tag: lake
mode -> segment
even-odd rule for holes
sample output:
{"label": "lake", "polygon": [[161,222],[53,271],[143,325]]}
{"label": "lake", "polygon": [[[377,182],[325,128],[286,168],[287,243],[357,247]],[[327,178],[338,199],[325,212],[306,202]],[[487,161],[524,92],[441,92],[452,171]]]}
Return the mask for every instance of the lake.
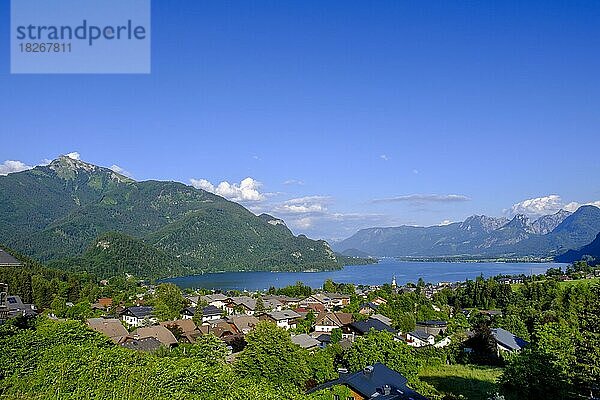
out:
{"label": "lake", "polygon": [[467,279],[472,279],[482,274],[487,277],[503,274],[511,275],[524,274],[528,275],[544,273],[548,268],[563,266],[567,264],[549,263],[494,263],[484,262],[480,263],[464,262],[406,262],[393,259],[382,259],[378,264],[359,266],[345,266],[342,270],[321,272],[234,272],[212,273],[175,278],[165,279],[166,282],[172,282],[183,288],[201,288],[225,290],[267,290],[270,286],[281,287],[294,284],[299,281],[314,288],[320,287],[327,278],[339,283],[349,283],[369,285],[379,285],[390,282],[394,275],[398,285],[417,281],[421,276],[427,282],[436,283],[444,281],[463,281]]}

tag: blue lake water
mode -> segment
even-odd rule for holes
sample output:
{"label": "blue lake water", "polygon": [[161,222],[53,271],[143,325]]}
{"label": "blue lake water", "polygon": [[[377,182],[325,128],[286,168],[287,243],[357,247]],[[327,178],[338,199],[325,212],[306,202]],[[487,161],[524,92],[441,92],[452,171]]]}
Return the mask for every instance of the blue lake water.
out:
{"label": "blue lake water", "polygon": [[482,274],[487,277],[503,274],[511,275],[522,274],[530,275],[543,273],[550,267],[564,266],[566,264],[548,263],[495,263],[423,262],[404,262],[393,259],[382,259],[379,264],[360,266],[346,266],[342,270],[322,272],[234,272],[212,273],[167,279],[163,281],[173,282],[182,288],[201,288],[227,290],[233,289],[240,290],[267,290],[270,286],[281,287],[294,284],[299,281],[314,288],[321,287],[326,278],[339,283],[349,283],[369,285],[379,285],[390,282],[394,275],[399,285],[411,282],[416,282],[421,276],[427,282],[437,283],[444,281],[463,281],[468,278],[472,279]]}

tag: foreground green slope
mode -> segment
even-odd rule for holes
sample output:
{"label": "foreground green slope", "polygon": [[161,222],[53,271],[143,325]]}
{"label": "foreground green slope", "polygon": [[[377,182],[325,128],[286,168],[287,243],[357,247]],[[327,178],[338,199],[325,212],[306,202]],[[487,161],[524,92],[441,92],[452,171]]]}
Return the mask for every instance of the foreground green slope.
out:
{"label": "foreground green slope", "polygon": [[[0,177],[0,242],[43,261],[82,257],[100,236],[108,232],[118,232],[128,236],[113,237],[123,248],[131,247],[135,253],[143,249],[142,243],[177,263],[168,262],[155,255],[148,258],[158,260],[147,266],[143,276],[159,277],[222,270],[297,270],[338,268],[338,261],[326,242],[311,240],[303,236],[295,237],[281,221],[267,215],[257,216],[240,205],[210,193],[180,183],[156,181],[137,182],[104,168],[66,157],[61,157],[48,165],[37,167],[31,170]],[[104,273],[119,272],[141,273],[140,269],[127,263],[112,269],[101,263],[90,263],[90,254],[85,254],[88,265]],[[144,254],[150,254],[147,247]]]}

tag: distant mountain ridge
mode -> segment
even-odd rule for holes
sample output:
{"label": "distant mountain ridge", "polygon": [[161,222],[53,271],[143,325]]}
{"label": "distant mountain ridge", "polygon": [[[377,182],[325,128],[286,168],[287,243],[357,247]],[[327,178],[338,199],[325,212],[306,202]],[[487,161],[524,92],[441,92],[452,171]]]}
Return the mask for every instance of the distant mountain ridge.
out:
{"label": "distant mountain ridge", "polygon": [[532,222],[526,215],[516,215],[511,219],[474,215],[464,221],[441,226],[420,227],[406,226],[383,228],[370,228],[361,230],[349,238],[335,244],[334,249],[340,253],[350,249],[374,256],[409,257],[454,257],[458,256],[481,257],[552,257],[571,249],[575,249],[591,242],[600,231],[600,209],[593,206],[583,206],[573,213],[563,210],[551,215],[543,216]]}
{"label": "distant mountain ridge", "polygon": [[566,263],[570,263],[581,260],[587,260],[591,264],[596,265],[600,263],[600,232],[593,241],[579,249],[575,250],[570,250],[565,253],[560,255],[556,257],[556,261]]}
{"label": "distant mountain ridge", "polygon": [[[242,206],[211,193],[176,182],[150,181],[137,182],[109,169],[63,156],[46,165],[0,177],[0,242],[20,252],[44,261],[77,258],[80,264],[93,269],[103,258],[110,265],[116,254],[108,251],[116,248],[122,254],[129,249],[145,256],[145,260],[164,265],[149,267],[152,272],[146,275],[155,277],[226,270],[311,270],[339,268],[338,261],[327,243],[292,234],[283,221],[267,215],[256,216]],[[107,232],[114,232],[108,248],[93,247]],[[115,271],[132,273],[130,262],[114,267]],[[85,257],[96,262],[83,262],[80,257]]]}

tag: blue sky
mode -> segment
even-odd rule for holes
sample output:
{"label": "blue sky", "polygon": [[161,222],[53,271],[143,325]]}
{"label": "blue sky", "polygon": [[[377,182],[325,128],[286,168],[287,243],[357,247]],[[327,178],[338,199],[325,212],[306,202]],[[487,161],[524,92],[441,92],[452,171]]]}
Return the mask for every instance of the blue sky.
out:
{"label": "blue sky", "polygon": [[148,75],[9,75],[9,3],[1,2],[0,95],[0,174],[74,151],[91,163],[122,168],[138,179],[176,180],[215,191],[242,203],[255,212],[270,212],[285,219],[295,232],[331,239],[347,237],[359,228],[405,224],[428,225],[460,220],[472,214],[507,215],[520,210],[533,216],[600,200],[600,137],[600,1],[427,2],[382,1],[374,2],[261,1],[251,2],[181,0],[176,2],[152,1],[152,73]]}

